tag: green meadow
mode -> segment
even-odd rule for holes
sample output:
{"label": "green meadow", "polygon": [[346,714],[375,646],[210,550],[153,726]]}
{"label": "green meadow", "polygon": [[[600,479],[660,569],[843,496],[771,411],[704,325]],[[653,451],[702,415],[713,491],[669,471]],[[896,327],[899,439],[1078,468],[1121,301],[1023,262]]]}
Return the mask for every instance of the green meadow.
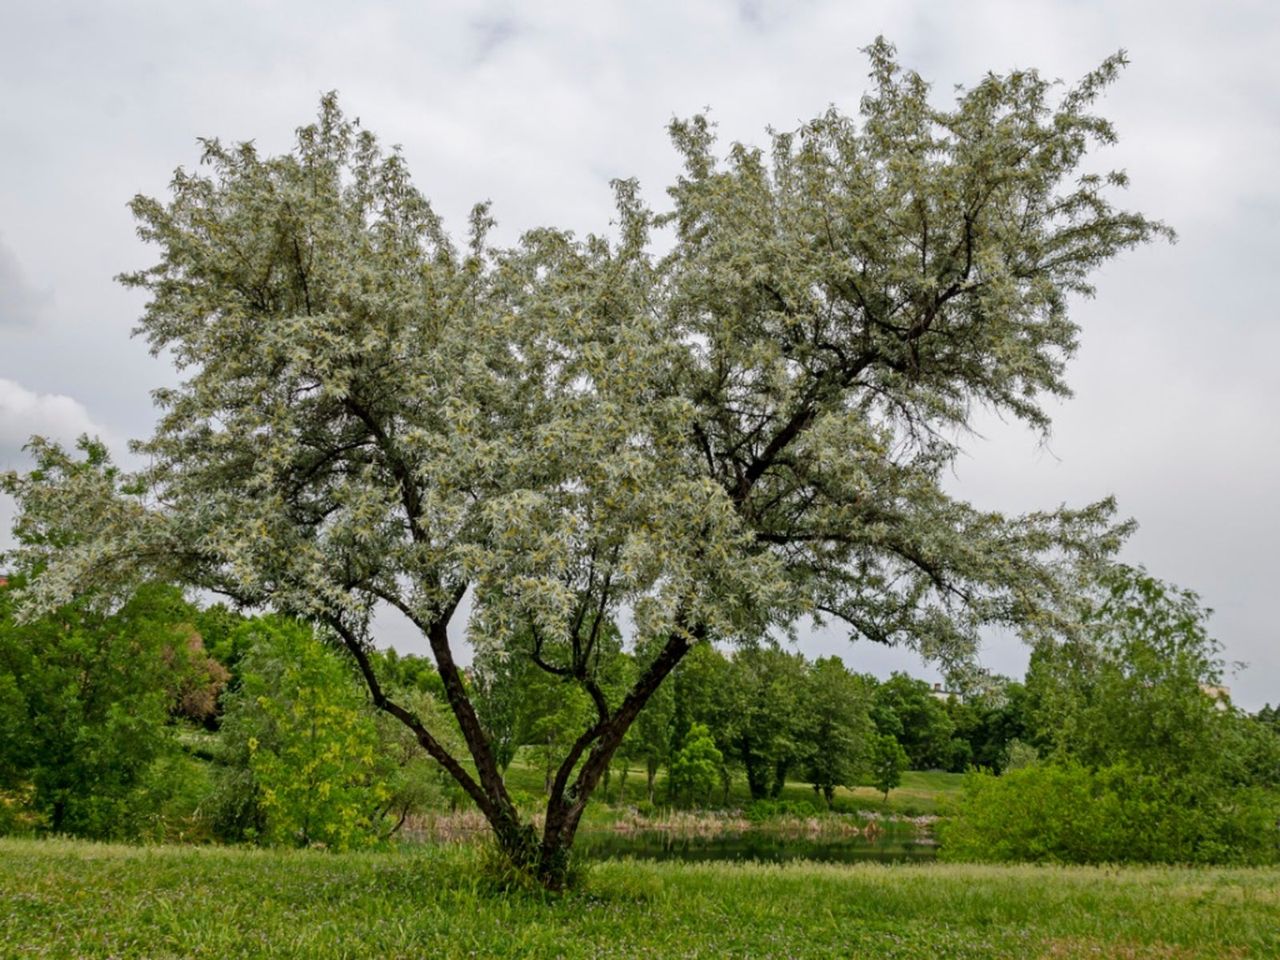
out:
{"label": "green meadow", "polygon": [[[960,798],[964,780],[963,774],[935,771],[902,771],[900,785],[885,795],[870,786],[839,787],[834,791],[833,812],[852,815],[869,813],[903,817],[946,815]],[[599,792],[588,809],[586,822],[609,822],[633,808],[645,808],[647,793],[644,773],[632,770],[623,784],[615,773],[607,790]],[[541,809],[543,798],[543,773],[530,763],[518,760],[507,769],[506,782],[527,802],[530,812]],[[740,810],[753,804],[746,783],[741,777],[734,777],[726,799],[715,791],[704,809],[717,810]],[[776,799],[787,804],[812,806],[819,814],[827,809],[825,802],[808,784],[788,780]],[[667,795],[667,777],[663,771],[655,780],[655,796],[660,810]]]}
{"label": "green meadow", "polygon": [[1178,958],[1273,957],[1280,955],[1280,869],[1038,867],[946,864],[852,866],[604,862],[590,866],[581,887],[563,896],[493,888],[480,846],[405,846],[390,852],[333,854],[324,852],[164,846],[144,847],[0,839],[0,948],[5,958],[262,958],[577,957]]}

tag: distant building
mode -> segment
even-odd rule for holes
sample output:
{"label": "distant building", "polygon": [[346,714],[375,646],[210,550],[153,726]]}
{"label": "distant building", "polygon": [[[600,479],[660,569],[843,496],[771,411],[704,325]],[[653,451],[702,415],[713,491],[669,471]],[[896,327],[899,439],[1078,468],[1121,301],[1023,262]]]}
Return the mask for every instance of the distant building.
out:
{"label": "distant building", "polygon": [[954,697],[958,700],[964,699],[959,692],[947,690],[943,687],[943,684],[934,682],[931,692],[933,697],[939,700],[946,701]]}

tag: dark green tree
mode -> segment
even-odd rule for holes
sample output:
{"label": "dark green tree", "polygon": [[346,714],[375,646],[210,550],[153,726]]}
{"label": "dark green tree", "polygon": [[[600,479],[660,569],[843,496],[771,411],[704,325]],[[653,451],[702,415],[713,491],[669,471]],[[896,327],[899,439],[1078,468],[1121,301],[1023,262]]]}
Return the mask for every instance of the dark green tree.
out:
{"label": "dark green tree", "polygon": [[1042,647],[1034,652],[1028,672],[1027,687],[1033,737],[1046,753],[1068,755],[1093,768],[1124,761],[1172,775],[1215,770],[1222,758],[1221,746],[1226,731],[1237,719],[1228,702],[1217,695],[1222,683],[1221,645],[1208,633],[1209,610],[1203,609],[1195,593],[1161,582],[1142,569],[1117,564],[1105,574],[1084,618],[1089,628],[1087,641]]}
{"label": "dark green tree", "polygon": [[647,800],[651,803],[655,800],[656,777],[661,768],[669,763],[676,710],[675,691],[679,678],[671,683],[664,685],[650,698],[632,726],[624,743],[628,756],[643,764],[646,775]]}
{"label": "dark green tree", "polygon": [[526,658],[498,653],[476,656],[471,672],[471,686],[477,717],[488,739],[498,768],[505,772],[515,757],[522,736],[530,735],[525,726],[522,711],[526,712],[534,706],[530,701],[533,666]]}
{"label": "dark green tree", "polygon": [[878,685],[873,696],[872,716],[880,733],[894,735],[904,747],[912,769],[950,769],[952,765],[954,724],[944,703],[934,695],[930,684],[896,671],[891,677]]}
{"label": "dark green tree", "polygon": [[1280,705],[1273,707],[1268,703],[1255,715],[1258,722],[1273,729],[1280,735]]}
{"label": "dark green tree", "polygon": [[818,660],[808,667],[802,704],[803,718],[800,727],[804,756],[803,769],[808,780],[825,798],[828,808],[833,806],[835,787],[850,787],[858,783],[870,765],[876,730],[869,713],[870,693],[863,679],[850,673],[839,658],[830,657]]}
{"label": "dark green tree", "polygon": [[709,730],[704,724],[694,723],[690,728],[683,743],[673,756],[670,768],[671,787],[674,798],[690,803],[707,799],[718,781],[722,757]]}
{"label": "dark green tree", "polygon": [[908,768],[909,758],[896,737],[889,734],[881,733],[874,736],[871,757],[871,769],[872,785],[883,793],[886,800],[890,791],[901,783],[902,773]]}
{"label": "dark green tree", "polygon": [[[944,704],[954,726],[951,771],[961,772],[970,765],[999,772],[1006,766],[1011,743],[1028,739],[1025,686],[1021,683],[1001,678],[995,684],[973,692],[962,698],[952,698]],[[954,749],[960,743],[966,744],[966,750]]]}
{"label": "dark green tree", "polygon": [[136,837],[146,816],[155,809],[160,797],[149,794],[149,775],[159,758],[177,749],[170,716],[177,706],[175,696],[190,675],[191,665],[186,661],[193,609],[176,588],[155,584],[142,585],[116,612],[106,613],[87,596],[34,621],[19,622],[14,616],[12,596],[25,585],[25,576],[15,575],[0,593],[0,730],[0,790],[30,786],[32,806],[48,831],[103,838]]}
{"label": "dark green tree", "polygon": [[731,757],[744,769],[752,799],[779,796],[790,770],[804,759],[806,748],[803,739],[803,702],[806,680],[806,665],[801,655],[788,653],[775,647],[762,646],[739,649],[729,662],[724,684],[725,710],[721,735]]}

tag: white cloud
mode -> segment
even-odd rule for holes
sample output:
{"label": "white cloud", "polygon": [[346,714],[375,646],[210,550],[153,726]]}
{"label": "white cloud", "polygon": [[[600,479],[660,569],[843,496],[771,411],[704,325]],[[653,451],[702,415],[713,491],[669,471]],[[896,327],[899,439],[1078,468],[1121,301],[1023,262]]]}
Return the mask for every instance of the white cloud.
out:
{"label": "white cloud", "polygon": [[34,434],[71,445],[82,434],[97,436],[110,443],[110,433],[94,421],[82,403],[66,395],[34,392],[11,380],[0,378],[0,467],[12,468],[21,466],[21,449]]}

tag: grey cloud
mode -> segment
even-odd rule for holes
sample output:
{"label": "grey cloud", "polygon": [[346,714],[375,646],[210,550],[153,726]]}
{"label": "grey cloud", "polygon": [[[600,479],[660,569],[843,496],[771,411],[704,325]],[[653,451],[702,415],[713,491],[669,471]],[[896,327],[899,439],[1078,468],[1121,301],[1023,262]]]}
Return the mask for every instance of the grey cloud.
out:
{"label": "grey cloud", "polygon": [[0,238],[0,325],[29,326],[36,324],[52,301],[52,291],[38,289],[32,284],[13,250]]}
{"label": "grey cloud", "polygon": [[[128,335],[141,300],[111,285],[112,274],[149,264],[155,253],[138,245],[124,203],[136,190],[162,196],[174,166],[195,162],[197,134],[256,140],[264,151],[286,150],[293,129],[313,115],[319,91],[338,88],[345,106],[388,142],[401,144],[416,181],[451,225],[461,224],[475,199],[492,198],[502,241],[548,222],[581,232],[603,229],[612,215],[608,178],[635,175],[658,207],[679,166],[662,133],[668,120],[711,106],[723,139],[762,143],[766,126],[792,127],[833,104],[855,113],[868,70],[858,50],[883,33],[945,102],[954,83],[973,84],[987,71],[1030,65],[1070,83],[1122,46],[1133,62],[1099,107],[1118,124],[1121,144],[1098,155],[1100,167],[1126,167],[1134,181],[1124,205],[1170,220],[1183,240],[1125,256],[1103,270],[1096,300],[1074,306],[1083,348],[1068,370],[1077,396],[1059,408],[1049,456],[1025,432],[988,423],[958,468],[954,491],[981,505],[1013,511],[1087,502],[1112,492],[1142,525],[1124,557],[1203,594],[1228,657],[1254,664],[1232,682],[1246,707],[1280,699],[1280,667],[1269,595],[1280,576],[1274,491],[1280,488],[1280,384],[1271,368],[1280,343],[1267,281],[1280,254],[1280,185],[1270,168],[1279,148],[1280,10],[1258,3],[1071,0],[977,0],[959,6],[889,0],[807,2],[651,0],[647,5],[486,3],[479,16],[436,3],[221,5],[89,5],[50,0],[17,8],[0,40],[0,116],[7,142],[0,159],[0,218],[31,264],[48,264],[58,306],[31,328],[42,295],[0,247],[0,305],[17,275],[25,326],[0,322],[0,377],[19,375],[26,394],[74,399],[79,409],[45,399],[23,421],[61,409],[63,429],[103,421],[143,434],[154,416],[146,392],[174,375]],[[913,656],[813,632],[801,645],[842,654],[856,669],[920,668]],[[1017,674],[1026,654],[1016,643],[993,637],[989,666]]]}
{"label": "grey cloud", "polygon": [[476,39],[475,63],[481,63],[488,59],[497,50],[519,35],[520,29],[516,21],[508,17],[478,18],[470,23]]}
{"label": "grey cloud", "polygon": [[738,5],[738,15],[744,22],[757,26],[761,24],[763,17],[762,3],[758,0],[739,0]]}

